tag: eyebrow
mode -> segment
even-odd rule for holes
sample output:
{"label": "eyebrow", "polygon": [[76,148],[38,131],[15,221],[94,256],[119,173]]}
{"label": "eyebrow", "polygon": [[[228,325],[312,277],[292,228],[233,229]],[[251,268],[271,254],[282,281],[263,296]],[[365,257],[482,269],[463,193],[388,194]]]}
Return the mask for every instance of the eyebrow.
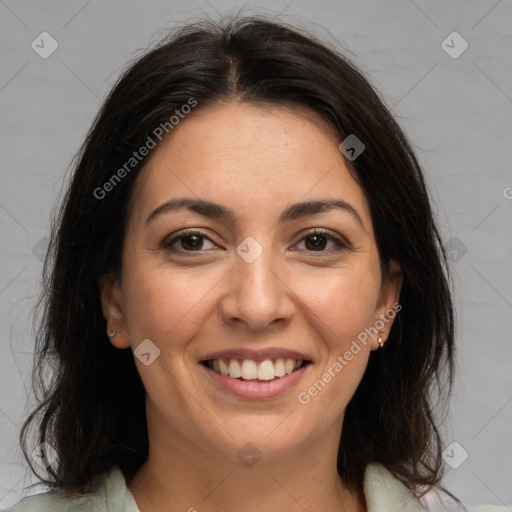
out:
{"label": "eyebrow", "polygon": [[[217,203],[197,198],[178,198],[168,200],[157,207],[147,218],[145,224],[147,225],[157,217],[165,213],[173,212],[182,208],[186,208],[205,217],[224,220],[234,222],[236,217],[234,210]],[[361,226],[366,231],[362,220],[356,209],[349,203],[340,199],[317,199],[308,201],[296,203],[289,206],[281,213],[278,222],[282,223],[315,214],[330,211],[334,209],[340,209],[351,214]]]}

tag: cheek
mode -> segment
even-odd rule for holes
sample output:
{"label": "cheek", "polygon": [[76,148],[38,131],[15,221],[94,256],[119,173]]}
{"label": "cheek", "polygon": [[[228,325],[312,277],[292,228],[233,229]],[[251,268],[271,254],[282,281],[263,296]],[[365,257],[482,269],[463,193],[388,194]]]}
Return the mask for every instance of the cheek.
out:
{"label": "cheek", "polygon": [[322,412],[317,429],[327,428],[335,418],[342,414],[357,388],[366,369],[370,353],[369,336],[362,341],[357,337],[373,324],[380,282],[380,275],[376,275],[369,269],[366,273],[346,272],[331,273],[323,277],[313,276],[302,282],[306,306],[310,311],[309,317],[315,333],[322,340],[318,345],[321,352],[321,366],[303,386],[298,397],[299,402]]}
{"label": "cheek", "polygon": [[202,272],[197,268],[188,270],[173,271],[162,267],[141,264],[127,267],[126,276],[123,287],[125,299],[124,306],[125,316],[129,333],[133,344],[139,338],[149,338],[161,347],[171,338],[178,340],[186,337],[189,330],[198,327],[198,315],[204,314],[205,308],[211,307],[211,301],[208,291],[214,292],[215,286],[223,276],[219,273],[206,270]]}
{"label": "cheek", "polygon": [[307,307],[311,312],[317,328],[321,332],[324,339],[332,346],[337,346],[341,349],[374,321],[374,315],[380,287],[380,276],[373,271],[371,267],[362,272],[352,268],[339,269],[331,271],[313,272],[301,279],[297,295],[301,297]]}

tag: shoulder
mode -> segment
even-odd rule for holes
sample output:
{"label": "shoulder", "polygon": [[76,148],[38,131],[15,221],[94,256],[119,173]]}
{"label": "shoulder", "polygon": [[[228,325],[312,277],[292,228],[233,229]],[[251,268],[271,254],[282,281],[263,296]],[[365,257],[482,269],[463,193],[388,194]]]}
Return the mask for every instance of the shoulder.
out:
{"label": "shoulder", "polygon": [[469,507],[467,508],[467,512],[509,512],[510,508],[504,506],[488,505],[478,505],[480,506]]}
{"label": "shoulder", "polygon": [[106,511],[122,511],[124,508],[126,489],[124,477],[120,469],[116,466],[108,473],[103,476],[100,481],[94,492],[86,495],[82,495],[67,499],[61,490],[56,490],[42,493],[24,498],[14,506],[7,509],[3,512],[87,512],[93,509],[95,512]]}
{"label": "shoulder", "polygon": [[85,512],[87,504],[91,502],[89,497],[83,497],[71,499],[67,499],[59,493],[55,491],[24,497],[20,502],[9,508],[3,512],[79,512],[81,511]]}
{"label": "shoulder", "polygon": [[383,464],[374,462],[367,465],[364,478],[364,492],[369,512],[395,512],[400,509],[404,512],[440,512],[444,511],[487,512],[510,512],[508,507],[492,505],[484,505],[462,508],[453,501],[447,499],[435,489],[420,499],[415,497],[408,488],[391,473]]}

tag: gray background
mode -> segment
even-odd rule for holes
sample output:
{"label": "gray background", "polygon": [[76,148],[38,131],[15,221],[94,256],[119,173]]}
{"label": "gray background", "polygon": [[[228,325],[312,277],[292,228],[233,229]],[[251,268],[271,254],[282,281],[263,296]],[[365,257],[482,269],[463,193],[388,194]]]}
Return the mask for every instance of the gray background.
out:
{"label": "gray background", "polygon": [[[72,160],[98,107],[125,63],[175,24],[206,13],[227,15],[242,8],[242,14],[280,14],[280,19],[312,30],[320,37],[354,53],[353,58],[372,79],[411,138],[426,171],[444,238],[452,250],[458,317],[458,378],[445,431],[447,462],[456,467],[468,452],[468,458],[454,470],[448,464],[444,484],[468,505],[479,503],[512,504],[512,288],[511,253],[512,175],[511,171],[512,93],[510,58],[512,51],[512,5],[510,1],[342,1],[275,0],[254,2],[181,0],[167,1],[31,1],[0,0],[0,41],[3,61],[0,69],[1,147],[0,227],[0,390],[0,509],[19,501],[25,485],[35,482],[23,462],[17,441],[21,421],[27,412],[33,347],[30,314],[38,292],[44,237],[48,235],[49,216]],[[52,55],[43,60],[30,46],[46,30],[60,45]],[[452,58],[440,44],[455,30],[470,44],[458,58]],[[447,39],[452,52],[461,49],[460,41]]]}

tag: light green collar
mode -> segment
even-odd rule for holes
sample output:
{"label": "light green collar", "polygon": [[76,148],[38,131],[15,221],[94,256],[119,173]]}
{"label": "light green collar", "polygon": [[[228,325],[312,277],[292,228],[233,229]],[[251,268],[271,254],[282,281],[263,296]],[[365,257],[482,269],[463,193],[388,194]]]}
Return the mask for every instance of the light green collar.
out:
{"label": "light green collar", "polygon": [[379,463],[369,463],[365,469],[364,478],[363,489],[366,500],[368,512],[424,512],[426,510],[408,488],[399,480],[383,465]]}
{"label": "light green collar", "polygon": [[[371,463],[365,468],[363,489],[367,505],[368,512],[425,512],[425,510],[414,496],[411,491],[380,463]],[[107,487],[118,488],[123,486],[125,490],[122,505],[119,512],[139,512],[133,496],[127,487],[122,473],[117,466],[113,471],[108,480]],[[114,512],[118,512],[117,508],[113,508]]]}

